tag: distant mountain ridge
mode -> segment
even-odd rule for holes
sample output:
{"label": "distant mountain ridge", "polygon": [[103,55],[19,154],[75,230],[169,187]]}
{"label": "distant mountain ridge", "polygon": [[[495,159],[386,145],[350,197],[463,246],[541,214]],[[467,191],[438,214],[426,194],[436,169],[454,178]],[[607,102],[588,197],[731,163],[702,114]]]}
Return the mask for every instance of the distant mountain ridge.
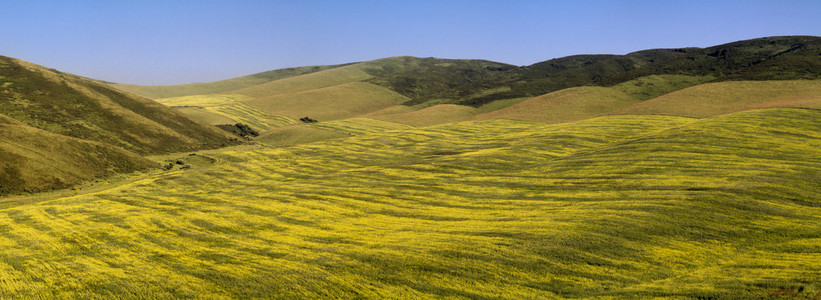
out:
{"label": "distant mountain ridge", "polygon": [[[819,79],[821,74],[821,37],[807,36],[782,36],[761,38],[735,42],[704,48],[653,49],[638,51],[623,55],[576,55],[553,59],[521,67],[492,61],[455,59],[421,58],[407,56],[387,58],[343,65],[314,67],[310,70],[284,72],[288,69],[269,71],[284,75],[268,82],[345,66],[358,68],[368,75],[353,78],[348,82],[361,81],[382,86],[409,98],[403,105],[457,104],[477,107],[498,100],[525,97],[534,97],[570,87],[585,86],[610,86],[645,76],[660,75],[683,75],[710,77],[709,81]],[[125,89],[149,97],[172,90],[180,90],[180,86],[131,87]],[[215,86],[222,85],[224,81],[191,85],[201,88],[190,93],[205,94]],[[232,93],[224,90],[219,93]]]}

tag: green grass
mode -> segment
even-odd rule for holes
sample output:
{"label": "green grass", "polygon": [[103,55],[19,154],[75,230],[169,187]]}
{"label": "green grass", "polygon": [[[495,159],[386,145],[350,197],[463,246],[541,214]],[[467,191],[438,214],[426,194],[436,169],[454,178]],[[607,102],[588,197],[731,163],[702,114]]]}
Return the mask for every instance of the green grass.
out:
{"label": "green grass", "polygon": [[821,293],[821,174],[821,125],[821,111],[806,109],[765,109],[702,119],[668,116],[608,116],[573,123],[551,124],[505,120],[477,121],[362,135],[323,142],[280,148],[261,146],[197,152],[214,159],[214,163],[160,173],[143,174],[110,189],[0,209],[0,264],[2,297],[243,298],[266,297],[293,298],[602,298],[763,298],[781,295],[811,298]]}

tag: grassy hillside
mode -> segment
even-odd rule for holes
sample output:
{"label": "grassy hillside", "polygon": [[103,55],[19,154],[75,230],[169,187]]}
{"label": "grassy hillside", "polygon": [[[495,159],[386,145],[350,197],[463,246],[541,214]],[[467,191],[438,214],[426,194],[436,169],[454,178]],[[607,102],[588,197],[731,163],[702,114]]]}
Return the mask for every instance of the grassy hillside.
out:
{"label": "grassy hillside", "polygon": [[254,140],[267,145],[278,146],[289,146],[312,143],[323,141],[350,137],[351,135],[344,132],[331,129],[305,125],[290,125],[272,129],[262,134]]}
{"label": "grassy hillside", "polygon": [[373,118],[386,121],[412,125],[415,126],[427,126],[460,121],[471,117],[479,113],[479,109],[471,107],[451,104],[441,104],[414,111],[394,114],[385,114],[373,116]]}
{"label": "grassy hillside", "polygon": [[339,67],[344,65],[332,65],[330,66],[312,66],[280,69],[224,80],[213,82],[176,85],[154,86],[147,86],[113,83],[108,83],[110,86],[142,96],[154,99],[176,97],[191,95],[214,94],[224,93],[277,80],[321,71]]}
{"label": "grassy hillside", "polygon": [[0,57],[0,97],[6,101],[0,101],[0,113],[33,127],[72,137],[106,143],[142,154],[163,153],[220,147],[233,143],[227,135],[215,128],[196,122],[165,106],[147,99],[129,95],[89,80],[26,62],[6,57]]}
{"label": "grassy hillside", "polygon": [[68,187],[84,182],[158,166],[143,158],[137,154],[154,154],[214,148],[239,143],[236,139],[217,129],[194,121],[174,110],[153,101],[121,92],[91,80],[0,55],[0,112],[3,134],[0,138],[0,167],[3,173],[0,177],[0,194],[40,191]]}
{"label": "grassy hillside", "polygon": [[104,297],[149,298],[184,297],[455,298],[656,297],[715,298],[818,297],[821,293],[821,202],[821,159],[820,110],[770,109],[744,112],[700,120],[674,116],[609,116],[578,122],[552,125],[508,120],[479,121],[365,135],[287,148],[244,148],[199,152],[215,159],[214,165],[140,176],[110,189],[0,210],[0,269],[4,273],[0,288],[3,297]]}
{"label": "grassy hillside", "polygon": [[0,114],[0,195],[65,188],[80,183],[120,173],[125,173],[157,167],[157,164],[131,152],[106,144],[73,138],[34,128]]}
{"label": "grassy hillside", "polygon": [[287,93],[280,93],[275,95],[247,100],[246,103],[267,113],[275,115],[282,115],[292,118],[298,119],[306,116],[316,120],[323,121],[353,117],[366,113],[393,106],[408,101],[405,97],[383,87],[363,82],[352,82],[302,91]]}
{"label": "grassy hillside", "polygon": [[[674,91],[704,83],[746,80],[788,80],[821,78],[821,59],[817,54],[821,49],[821,38],[809,36],[785,36],[746,40],[705,48],[651,49],[620,55],[576,55],[552,59],[522,67],[481,60],[424,58],[401,56],[339,66],[313,67],[271,71],[264,76],[255,75],[214,83],[176,87],[157,87],[165,92],[172,91],[177,96],[187,95],[240,94],[252,99],[244,101],[265,113],[293,118],[315,115],[324,120],[358,116],[371,117],[370,113],[389,107],[401,96],[404,100],[401,104],[417,110],[443,104],[454,104],[479,108],[479,114],[510,106],[526,98],[541,97],[495,114],[505,118],[517,118],[521,111],[527,115],[519,119],[564,122],[598,115],[630,103],[621,96],[609,92],[600,104],[594,98],[583,101],[588,107],[576,108],[565,116],[550,116],[530,109],[543,109],[554,104],[541,96],[565,89],[589,86],[606,87],[625,94],[635,100],[646,100]],[[207,109],[185,108],[184,112],[210,123],[223,122],[226,114]],[[448,118],[436,122],[420,121],[425,113],[410,113],[406,124],[433,124],[457,120],[456,115],[439,114]],[[352,110],[341,113],[332,113],[342,108],[341,102],[352,103]],[[376,97],[374,87],[360,88],[368,84],[383,87]],[[131,87],[145,92],[155,87]],[[257,123],[270,128],[262,119],[256,119]],[[469,117],[462,108],[458,115]],[[551,108],[554,114],[561,115],[559,110]],[[209,106],[194,102],[191,106]]]}
{"label": "grassy hillside", "polygon": [[700,83],[708,80],[712,77],[703,77],[680,75],[653,75],[625,82],[611,87],[602,87],[590,86],[569,88],[525,100],[510,106],[478,115],[469,119],[474,120],[499,119],[509,119],[557,123],[575,121],[594,117],[635,104],[648,99]]}
{"label": "grassy hillside", "polygon": [[780,80],[803,79],[820,79],[821,59],[818,54],[821,49],[821,37],[807,36],[785,36],[783,37],[770,37],[733,42],[688,52],[684,55],[659,63],[655,63],[641,69],[614,76],[609,80],[615,83],[626,78],[654,74],[708,75],[718,77],[718,81],[737,80]]}
{"label": "grassy hillside", "polygon": [[471,120],[502,119],[508,119],[534,121],[553,123],[569,122],[594,117],[629,105],[638,102],[638,100],[612,88],[600,87],[578,87],[565,89],[523,101],[509,107],[476,116]]}
{"label": "grassy hillside", "polygon": [[262,134],[256,141],[266,144],[276,146],[290,146],[300,144],[304,144],[349,137],[357,135],[370,134],[380,132],[411,129],[413,126],[367,118],[348,118],[350,119],[336,120],[316,123],[285,126],[271,130]]}
{"label": "grassy hillside", "polygon": [[180,112],[198,121],[213,125],[233,124],[240,123],[248,125],[257,130],[268,130],[272,128],[298,123],[295,119],[279,115],[270,115],[243,102],[254,98],[248,96],[237,94],[213,94],[209,95],[196,95],[156,99],[157,102],[176,108]]}
{"label": "grassy hillside", "polygon": [[234,90],[231,93],[246,95],[256,98],[282,94],[302,92],[311,90],[324,88],[347,83],[358,82],[372,77],[363,70],[364,64],[360,63],[346,66],[309,74],[291,77],[262,84],[251,86],[245,88]]}
{"label": "grassy hillside", "polygon": [[612,112],[619,114],[659,114],[695,117],[706,117],[744,110],[773,107],[792,107],[821,108],[821,80],[797,80],[795,81],[738,81],[711,83],[700,85],[663,95],[650,100],[635,104]]}
{"label": "grassy hillside", "polygon": [[404,56],[383,59],[369,62],[366,71],[374,77],[367,81],[378,84],[389,88],[409,98],[405,105],[417,105],[433,100],[449,99],[448,103],[455,103],[461,100],[481,96],[488,90],[504,90],[504,86],[516,78],[517,67],[506,64],[481,60],[455,59],[421,58]]}
{"label": "grassy hillside", "polygon": [[[770,80],[815,79],[821,78],[821,58],[817,54],[821,49],[821,38],[809,36],[787,36],[746,40],[705,48],[655,49],[639,51],[623,55],[577,55],[553,59],[522,67],[518,67],[489,62],[466,60],[444,60],[413,58],[403,58],[404,68],[395,67],[378,72],[371,72],[374,76],[370,81],[390,88],[412,99],[408,104],[414,105],[437,99],[449,99],[449,103],[478,107],[497,100],[537,96],[567,88],[582,86],[611,86],[651,75],[683,75],[710,78],[717,81],[740,80]],[[682,84],[677,88],[690,86]]]}
{"label": "grassy hillside", "polygon": [[403,130],[412,129],[414,126],[368,118],[352,118],[348,119],[316,123],[310,125],[315,127],[329,129],[345,133],[351,135],[360,135],[395,130]]}

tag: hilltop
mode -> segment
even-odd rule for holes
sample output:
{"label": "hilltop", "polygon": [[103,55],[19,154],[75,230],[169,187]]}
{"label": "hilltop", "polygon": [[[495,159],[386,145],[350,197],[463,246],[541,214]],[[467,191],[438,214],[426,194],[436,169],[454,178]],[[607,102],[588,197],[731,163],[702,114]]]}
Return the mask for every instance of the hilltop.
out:
{"label": "hilltop", "polygon": [[[262,131],[286,125],[299,126],[299,119],[307,116],[320,121],[364,117],[417,126],[426,126],[463,120],[502,118],[556,122],[574,121],[610,113],[641,112],[636,109],[620,111],[631,105],[644,106],[643,102],[680,90],[706,83],[745,81],[815,80],[821,78],[821,37],[789,36],[754,39],[701,48],[651,49],[620,55],[577,55],[553,59],[526,66],[518,66],[483,60],[424,58],[402,56],[341,65],[283,69],[223,81],[190,85],[145,87],[113,85],[155,99],[159,102],[175,107],[193,118],[216,125],[238,122],[251,123]],[[676,115],[678,111],[672,106],[665,112],[663,106],[652,113]],[[723,112],[743,110],[730,104]],[[228,99],[232,100],[215,102],[210,99]],[[665,101],[651,101],[647,103],[669,103]]]}
{"label": "hilltop", "polygon": [[[772,80],[817,79],[821,77],[818,70],[821,63],[818,53],[821,49],[821,38],[809,36],[789,36],[785,37],[771,37],[741,41],[703,48],[652,49],[639,51],[623,55],[577,55],[553,59],[521,67],[495,62],[478,60],[396,57],[345,65],[361,71],[359,76],[346,78],[344,82],[364,81],[386,87],[409,98],[407,105],[414,105],[438,99],[446,99],[448,103],[477,106],[496,100],[539,95],[566,88],[585,85],[608,86],[650,75],[684,75],[713,77],[715,81],[740,80]],[[142,92],[146,96],[156,96],[157,92],[182,96],[181,89],[191,89],[205,85],[220,86],[227,82],[241,81],[249,82],[248,86],[233,89],[225,88],[218,91],[196,90],[185,95],[200,94],[226,93],[250,87],[252,82],[264,81],[269,82],[343,66],[339,65],[276,70],[258,74],[213,83],[188,85],[143,87],[153,92]],[[252,96],[261,94],[238,92]]]}

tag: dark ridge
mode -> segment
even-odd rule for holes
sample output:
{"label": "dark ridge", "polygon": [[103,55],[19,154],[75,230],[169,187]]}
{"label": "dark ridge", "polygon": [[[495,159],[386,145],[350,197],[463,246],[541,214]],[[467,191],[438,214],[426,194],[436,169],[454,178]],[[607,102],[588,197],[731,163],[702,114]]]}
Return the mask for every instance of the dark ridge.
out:
{"label": "dark ridge", "polygon": [[404,105],[416,105],[428,102],[460,104],[477,107],[496,100],[536,96],[567,88],[581,86],[610,86],[648,75],[676,75],[711,76],[717,81],[742,80],[771,80],[816,79],[821,78],[821,38],[810,36],[784,36],[741,41],[705,48],[650,49],[622,55],[577,55],[553,59],[522,67],[481,60],[457,60],[405,57],[377,61],[379,66],[368,70],[373,77],[369,82],[384,86],[410,98]]}

